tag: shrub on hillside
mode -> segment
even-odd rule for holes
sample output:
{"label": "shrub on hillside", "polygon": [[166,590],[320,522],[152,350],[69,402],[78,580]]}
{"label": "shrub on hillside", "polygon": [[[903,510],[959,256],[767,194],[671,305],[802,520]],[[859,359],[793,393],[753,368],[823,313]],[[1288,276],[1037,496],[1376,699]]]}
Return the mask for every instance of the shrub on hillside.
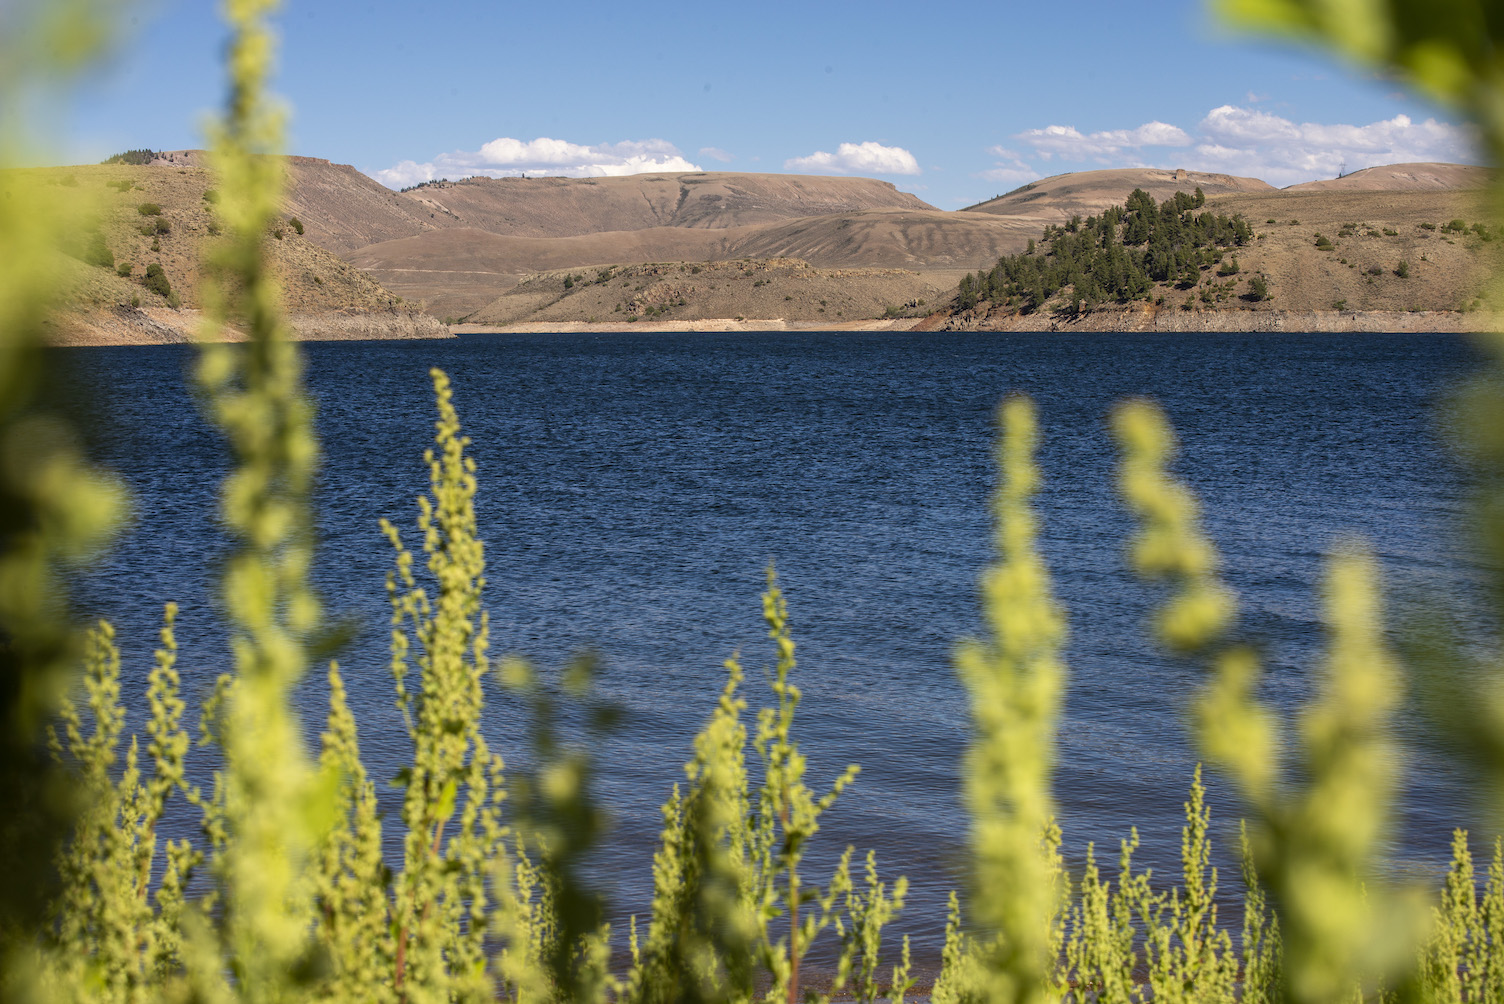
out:
{"label": "shrub on hillside", "polygon": [[172,292],[169,281],[162,267],[159,263],[148,264],[143,280],[143,287],[165,298],[170,296]]}
{"label": "shrub on hillside", "polygon": [[158,204],[150,201],[138,204],[137,209],[138,213],[143,216],[160,216],[163,212],[162,207]]}

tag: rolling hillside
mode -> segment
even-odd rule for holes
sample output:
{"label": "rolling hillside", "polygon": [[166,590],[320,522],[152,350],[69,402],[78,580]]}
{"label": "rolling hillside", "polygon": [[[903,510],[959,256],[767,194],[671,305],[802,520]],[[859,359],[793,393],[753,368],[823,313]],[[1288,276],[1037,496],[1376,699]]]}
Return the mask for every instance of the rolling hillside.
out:
{"label": "rolling hillside", "polygon": [[766,174],[684,173],[639,175],[615,178],[475,178],[453,183],[434,183],[402,194],[430,210],[437,221],[444,213],[471,227],[505,235],[554,238],[596,233],[664,228],[720,229],[778,222],[795,218],[878,209],[929,210],[934,208],[888,183],[869,179]]}
{"label": "rolling hillside", "polygon": [[554,238],[505,236],[468,228],[452,228],[371,246],[349,255],[349,260],[389,289],[411,299],[422,299],[436,316],[460,318],[470,314],[533,272],[605,265],[794,258],[821,269],[904,269],[918,272],[962,270],[1023,248],[1038,229],[1032,222],[984,216],[960,217],[935,210],[909,211],[873,210],[796,219],[768,225],[715,229],[668,227]]}
{"label": "rolling hillside", "polygon": [[[195,329],[210,249],[220,233],[213,176],[188,158],[157,166],[103,165],[9,171],[2,174],[7,194],[43,188],[64,192],[77,213],[76,233],[64,241],[55,266],[72,316],[59,319],[58,341],[80,343],[187,340]],[[365,273],[300,232],[290,213],[268,234],[268,256],[296,330],[308,337],[343,337],[362,332],[371,337],[407,332],[431,337],[444,333],[427,316],[412,317],[412,307]],[[160,280],[147,275],[160,269]]]}
{"label": "rolling hillside", "polygon": [[[1268,330],[1279,325],[1278,315],[1301,315],[1297,330],[1312,330],[1314,315],[1388,314],[1387,326],[1405,325],[1419,315],[1451,314],[1451,319],[1430,317],[1421,326],[1477,329],[1486,310],[1489,280],[1504,264],[1504,234],[1490,220],[1488,194],[1478,190],[1406,189],[1396,183],[1394,188],[1274,190],[1212,197],[1200,212],[1242,218],[1252,227],[1245,244],[1226,247],[1194,268],[1151,283],[1139,296],[1121,301],[1111,295],[1077,313],[1074,298],[1104,277],[1075,272],[1076,265],[1064,266],[1050,241],[1043,238],[1034,252],[1015,260],[1033,267],[1068,268],[1081,277],[1079,284],[1068,279],[1039,306],[1031,295],[984,292],[975,307],[955,309],[949,326],[970,329],[1036,329],[1054,326],[1114,330]],[[1120,251],[1129,259],[1151,247],[1143,243]],[[1068,238],[1068,230],[1053,227],[1049,233]],[[1382,175],[1369,186],[1389,183]]]}
{"label": "rolling hillside", "polygon": [[[1488,179],[1480,167],[1402,163],[1279,191],[1257,179],[1175,170],[1105,170],[1053,176],[959,212],[943,212],[885,182],[861,178],[703,172],[607,178],[466,179],[393,192],[345,164],[292,156],[284,222],[268,245],[292,311],[303,314],[396,312],[419,306],[432,318],[500,323],[599,320],[602,312],[655,320],[669,313],[681,321],[756,315],[814,322],[907,312],[945,300],[960,276],[1022,251],[1046,229],[1120,205],[1135,187],[1159,200],[1200,188],[1216,212],[1243,215],[1260,234],[1240,255],[1243,275],[1266,276],[1275,295],[1257,307],[1225,297],[1194,301],[1188,311],[1249,309],[1362,310],[1455,309],[1478,302],[1477,265],[1501,246],[1477,234],[1441,234],[1437,228],[1455,218],[1480,222],[1487,214],[1474,190]],[[147,263],[161,265],[179,306],[192,309],[214,224],[211,178],[201,151],[172,151],[146,165],[63,168],[34,173],[34,183],[76,186],[98,201],[96,232],[118,265],[87,267],[80,249],[64,264],[76,303],[94,308],[174,309],[166,298],[143,288],[141,271]],[[604,270],[619,276],[610,290],[565,284]],[[1338,241],[1339,254],[1315,246],[1318,232]],[[1387,279],[1402,260],[1411,267],[1408,279]],[[142,203],[159,203],[161,214],[142,214]],[[680,272],[705,276],[682,286]],[[633,297],[615,289],[630,278]]]}
{"label": "rolling hillside", "polygon": [[1332,191],[1360,191],[1379,192],[1457,190],[1480,189],[1489,185],[1491,172],[1486,168],[1477,166],[1436,163],[1409,163],[1363,169],[1336,179],[1321,180],[1292,185],[1282,191],[1289,192]]}
{"label": "rolling hillside", "polygon": [[1099,213],[1114,205],[1120,205],[1134,189],[1142,189],[1159,201],[1173,197],[1178,190],[1191,193],[1199,186],[1208,198],[1226,194],[1272,192],[1277,190],[1259,179],[1190,171],[1135,168],[1068,173],[1039,180],[1001,196],[964,209],[959,212],[1022,217],[1041,221],[1040,225],[1064,221],[1077,214],[1085,216]]}

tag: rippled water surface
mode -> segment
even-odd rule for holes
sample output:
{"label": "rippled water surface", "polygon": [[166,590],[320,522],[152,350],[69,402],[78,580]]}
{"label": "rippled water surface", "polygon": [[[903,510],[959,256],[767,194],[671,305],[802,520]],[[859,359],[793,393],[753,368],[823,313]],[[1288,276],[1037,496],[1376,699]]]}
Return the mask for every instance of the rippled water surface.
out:
{"label": "rippled water surface", "polygon": [[[768,562],[775,561],[791,607],[805,698],[797,728],[816,787],[853,761],[864,768],[817,836],[811,879],[848,843],[877,849],[883,870],[910,875],[914,892],[898,930],[912,932],[921,963],[935,963],[965,825],[957,804],[957,763],[966,735],[965,701],[949,663],[955,640],[977,630],[975,579],[988,559],[993,409],[1007,392],[1031,394],[1042,409],[1044,488],[1038,500],[1045,551],[1070,618],[1070,682],[1056,783],[1069,860],[1080,863],[1087,841],[1113,846],[1136,823],[1145,841],[1141,859],[1167,872],[1178,856],[1181,805],[1194,763],[1182,722],[1198,671],[1153,652],[1142,628],[1155,594],[1127,576],[1122,557],[1128,523],[1114,496],[1106,413],[1126,395],[1151,395],[1164,403],[1184,443],[1179,471],[1195,486],[1269,668],[1267,696],[1289,710],[1306,695],[1319,648],[1317,585],[1323,555],[1346,536],[1365,536],[1380,553],[1392,593],[1444,596],[1461,584],[1450,533],[1463,493],[1439,436],[1438,401],[1471,361],[1465,342],[1448,336],[774,334],[477,335],[446,342],[312,344],[306,352],[326,455],[318,489],[321,547],[317,577],[329,607],[357,628],[340,654],[372,776],[390,778],[407,754],[386,668],[384,576],[392,557],[376,526],[382,516],[410,529],[427,475],[421,454],[433,431],[429,366],[447,370],[480,468],[479,521],[487,546],[493,651],[524,653],[548,671],[585,649],[602,655],[601,690],[626,711],[621,729],[599,747],[600,786],[615,819],[599,872],[618,914],[645,908],[660,806],[723,680],[722,660],[740,651],[753,709],[768,697],[763,672],[771,657],[758,603]],[[94,450],[132,485],[137,515],[131,532],[79,589],[83,608],[121,627],[130,695],[142,693],[161,602],[178,599],[186,686],[200,696],[227,662],[208,586],[226,546],[211,515],[226,461],[183,385],[191,350],[163,347],[60,352],[71,393],[89,406]],[[1401,868],[1426,870],[1445,852],[1448,828],[1469,818],[1462,775],[1406,720],[1411,752],[1406,808],[1394,853]],[[522,713],[499,694],[489,710],[489,737],[511,762],[525,759]],[[1237,810],[1217,778],[1210,779],[1223,864],[1230,865]],[[323,689],[310,680],[301,704],[310,731],[321,721]]]}

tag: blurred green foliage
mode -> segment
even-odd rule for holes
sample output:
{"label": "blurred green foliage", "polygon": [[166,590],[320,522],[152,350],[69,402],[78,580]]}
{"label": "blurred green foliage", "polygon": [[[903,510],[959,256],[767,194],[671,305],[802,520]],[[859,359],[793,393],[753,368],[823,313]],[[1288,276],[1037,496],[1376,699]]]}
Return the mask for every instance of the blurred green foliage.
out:
{"label": "blurred green foliage", "polygon": [[[52,306],[46,255],[87,230],[75,194],[0,203],[0,410],[0,847],[11,876],[0,888],[0,999],[23,1001],[248,1001],[789,1002],[840,994],[901,1004],[912,982],[907,938],[888,975],[882,935],[902,912],[907,882],[883,879],[870,852],[858,882],[849,848],[823,886],[802,874],[805,851],[856,767],[817,794],[794,734],[801,695],[787,605],[771,569],[762,608],[774,654],[770,697],[749,737],[737,658],[664,811],[647,930],[630,921],[627,962],[612,966],[612,934],[585,865],[604,827],[585,744],[559,734],[559,701],[582,705],[589,739],[611,729],[615,712],[591,696],[588,660],[551,689],[523,662],[488,655],[484,549],[474,521],[478,477],[445,374],[433,371],[438,418],[418,520],[422,562],[390,524],[391,675],[413,754],[404,772],[400,871],[383,857],[383,826],[338,665],[328,666],[330,701],[316,763],[308,758],[290,696],[332,634],[308,579],[314,545],[308,495],[319,456],[298,352],[290,341],[262,246],[282,206],[281,115],[267,95],[272,66],[271,0],[227,0],[229,104],[213,135],[225,239],[217,245],[209,327],[235,324],[248,343],[203,345],[196,380],[234,458],[220,513],[237,546],[221,583],[232,659],[198,718],[198,743],[215,747],[210,791],[189,782],[190,733],[176,669],[175,608],[169,603],[147,688],[146,740],[125,737],[120,657],[109,624],[80,629],[69,614],[62,571],[106,543],[124,503],[123,490],[85,464],[62,411],[38,395],[44,320]],[[1390,886],[1382,863],[1400,762],[1389,720],[1402,695],[1398,660],[1387,650],[1376,564],[1358,544],[1332,557],[1324,591],[1328,644],[1313,702],[1288,724],[1258,698],[1258,654],[1237,640],[1237,604],[1188,488],[1171,474],[1175,435],[1153,404],[1129,401],[1115,414],[1122,494],[1140,527],[1128,551],[1135,571],[1168,591],[1152,628],[1167,651],[1204,663],[1208,681],[1193,703],[1193,738],[1245,805],[1243,925],[1235,938],[1219,917],[1202,774],[1190,784],[1178,884],[1135,870],[1136,833],[1122,842],[1116,884],[1099,869],[1093,847],[1075,884],[1063,869],[1051,790],[1067,628],[1036,545],[1037,419],[1029,401],[1014,397],[1001,407],[995,562],[981,582],[986,633],[957,650],[975,733],[962,770],[971,829],[966,903],[953,896],[935,1002],[1334,1002],[1378,998],[1485,1004],[1504,1000],[1504,845],[1481,878],[1460,831],[1441,895]],[[1504,151],[1504,67],[1497,6],[1459,0],[1223,0],[1234,20],[1330,44],[1352,58],[1391,69],[1476,117],[1494,154]],[[88,66],[111,36],[116,8],[85,0],[17,6],[0,60],[0,90],[9,96]],[[1459,445],[1477,477],[1479,549],[1492,570],[1504,569],[1504,336],[1484,340],[1492,365],[1456,407]],[[1493,806],[1504,806],[1504,682],[1496,639],[1461,675],[1475,687],[1460,726],[1494,779]],[[510,778],[479,727],[489,689],[530,709],[532,769]],[[1443,685],[1471,647],[1437,630],[1416,647]],[[200,813],[203,840],[158,842],[157,827],[174,797]],[[800,961],[828,931],[837,958],[829,993],[810,992]],[[14,154],[25,131],[8,101],[0,116],[0,150]],[[1494,609],[1504,623],[1504,574],[1498,575]]]}

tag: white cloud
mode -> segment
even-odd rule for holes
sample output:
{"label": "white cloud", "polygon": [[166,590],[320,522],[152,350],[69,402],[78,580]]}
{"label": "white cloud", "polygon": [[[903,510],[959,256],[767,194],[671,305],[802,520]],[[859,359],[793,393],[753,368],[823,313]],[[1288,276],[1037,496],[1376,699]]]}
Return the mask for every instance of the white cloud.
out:
{"label": "white cloud", "polygon": [[983,179],[997,182],[1012,188],[1041,177],[1041,172],[1030,166],[1016,151],[998,145],[988,148],[986,152],[996,159],[992,168],[978,173],[974,176]]}
{"label": "white cloud", "polygon": [[918,175],[921,171],[916,159],[909,151],[900,147],[890,147],[870,141],[861,144],[841,143],[834,154],[820,150],[806,157],[793,158],[785,161],[784,169],[804,172],[859,173]]}
{"label": "white cloud", "polygon": [[654,139],[587,146],[545,137],[527,141],[504,137],[485,143],[478,152],[458,151],[439,155],[427,163],[403,161],[388,169],[370,172],[371,177],[388,187],[399,188],[438,178],[456,179],[469,176],[514,177],[524,174],[537,176],[600,177],[656,172],[698,172],[701,168],[685,159],[677,148],[664,140]]}
{"label": "white cloud", "polygon": [[[1478,162],[1477,142],[1473,127],[1453,125],[1431,119],[1417,123],[1405,115],[1365,125],[1298,122],[1256,108],[1225,105],[1210,110],[1191,132],[1157,120],[1135,128],[1083,134],[1071,126],[1052,125],[1015,135],[1029,150],[1024,154],[997,145],[987,152],[997,159],[992,169],[977,176],[998,182],[1019,183],[1047,172],[1035,171],[1028,161],[1060,160],[1064,164],[1087,162],[1114,167],[1142,166],[1158,160],[1157,166],[1205,170],[1259,178],[1277,186],[1336,176],[1339,170],[1408,162]],[[1145,148],[1155,147],[1189,148],[1168,157]],[[1250,94],[1250,105],[1264,98]]]}
{"label": "white cloud", "polygon": [[734,160],[734,155],[722,149],[715,147],[702,147],[698,152],[700,156],[707,157],[723,163],[728,163]]}
{"label": "white cloud", "polygon": [[1050,125],[1042,129],[1028,130],[1014,136],[1033,148],[1036,155],[1047,160],[1056,155],[1066,160],[1117,157],[1125,151],[1148,146],[1188,146],[1192,144],[1192,138],[1178,127],[1157,121],[1152,121],[1130,130],[1113,130],[1084,134],[1071,126]]}
{"label": "white cloud", "polygon": [[976,176],[982,179],[1001,183],[1013,187],[1041,178],[1041,172],[1027,167],[1021,169],[998,167],[979,172]]}
{"label": "white cloud", "polygon": [[1196,158],[1180,166],[1210,169],[1259,178],[1277,186],[1336,176],[1344,166],[1349,172],[1366,167],[1411,162],[1478,162],[1476,138],[1471,128],[1430,120],[1417,123],[1404,114],[1362,126],[1349,124],[1299,123],[1271,114],[1232,106],[1221,106],[1210,111],[1197,128],[1205,141],[1196,147]]}
{"label": "white cloud", "polygon": [[1214,109],[1205,116],[1200,124],[1201,132],[1219,140],[1266,142],[1296,139],[1300,132],[1290,121],[1266,112],[1225,105]]}

